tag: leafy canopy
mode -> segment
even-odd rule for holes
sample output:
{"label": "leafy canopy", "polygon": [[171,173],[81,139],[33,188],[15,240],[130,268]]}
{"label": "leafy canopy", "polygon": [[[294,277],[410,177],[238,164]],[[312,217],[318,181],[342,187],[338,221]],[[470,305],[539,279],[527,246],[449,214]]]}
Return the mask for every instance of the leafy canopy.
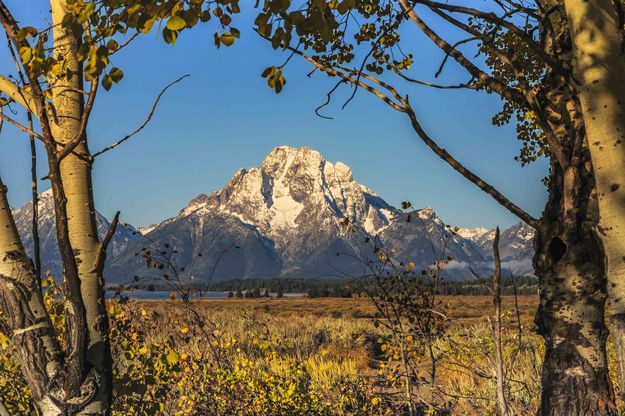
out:
{"label": "leafy canopy", "polygon": [[[102,86],[107,90],[122,79],[124,74],[120,68],[112,64],[112,57],[120,50],[132,42],[137,36],[148,33],[155,28],[159,30],[164,41],[171,45],[175,43],[182,32],[195,26],[199,23],[215,20],[217,27],[214,33],[214,42],[216,47],[231,46],[240,35],[239,30],[232,25],[233,15],[240,13],[239,0],[102,0],[98,1],[68,0],[68,13],[63,17],[61,25],[78,40],[78,60],[84,64],[84,80],[92,82],[101,79]],[[48,27],[41,29],[30,26],[20,28],[17,35],[20,45],[18,53],[25,70],[30,78],[50,82],[56,77],[71,76],[68,69],[68,58],[51,47],[53,27]]]}
{"label": "leafy canopy", "polygon": [[[255,28],[260,35],[268,40],[274,49],[297,50],[328,67],[340,70],[360,79],[363,73],[388,77],[395,75],[409,81],[414,81],[411,75],[420,46],[415,36],[407,36],[403,26],[412,24],[407,12],[398,0],[314,0],[297,2],[288,0],[265,0],[255,21]],[[439,3],[426,0],[404,2],[414,10],[423,7],[448,23],[451,19],[460,25],[447,25],[454,28],[461,27],[468,37],[454,44],[453,48],[472,43],[474,49],[469,49],[473,63],[487,67],[486,71],[512,89],[520,92],[522,87],[537,95],[543,94],[542,80],[546,75],[545,64],[528,44],[527,39],[539,42],[540,28],[538,20],[525,10],[530,10],[531,4],[505,14],[508,23],[519,29],[512,30],[505,25],[496,25],[487,19],[471,16],[458,19],[451,14],[438,8]],[[523,143],[517,159],[524,165],[548,154],[548,148],[542,131],[532,111],[504,97],[503,109],[491,119],[494,124],[500,126],[516,121],[518,138]],[[261,75],[267,79],[269,87],[280,93],[285,83],[281,65],[269,67]],[[493,93],[487,84],[472,77],[468,82],[447,88],[464,88]],[[450,59],[448,53],[435,76],[439,76]],[[500,59],[502,50],[512,59]],[[490,3],[507,4],[516,4],[512,1]]]}

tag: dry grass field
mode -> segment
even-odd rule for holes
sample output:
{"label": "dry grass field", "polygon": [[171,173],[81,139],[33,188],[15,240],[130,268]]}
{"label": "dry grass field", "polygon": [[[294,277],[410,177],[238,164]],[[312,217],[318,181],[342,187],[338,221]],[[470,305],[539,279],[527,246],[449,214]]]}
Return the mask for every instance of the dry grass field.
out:
{"label": "dry grass field", "polygon": [[[260,311],[265,312],[275,317],[308,317],[312,318],[341,317],[360,319],[372,319],[376,311],[375,307],[369,299],[363,298],[302,298],[287,298],[277,299],[273,298],[247,299],[205,299],[196,303],[196,308],[207,313],[214,313],[225,310],[236,311]],[[492,313],[492,298],[488,296],[452,296],[441,298],[448,315],[448,320],[451,325],[462,325],[485,322],[488,314]],[[528,324],[532,322],[538,303],[538,296],[519,296],[516,300],[522,321]],[[515,312],[515,298],[511,296],[502,296],[502,308],[506,311]],[[138,302],[147,307],[155,307],[164,301],[155,301],[149,300]],[[171,305],[176,303],[165,302],[164,304]]]}
{"label": "dry grass field", "polygon": [[[493,313],[492,299],[484,295],[442,298],[440,308],[446,315],[441,331],[431,338],[431,352],[426,342],[409,334],[399,337],[383,325],[375,325],[376,307],[365,298],[216,299],[196,301],[186,306],[181,300],[168,301],[136,300],[109,302],[115,371],[115,415],[219,415],[310,416],[403,415],[411,402],[418,415],[496,415],[493,343],[487,316]],[[540,396],[540,363],[543,352],[541,339],[534,333],[533,316],[538,300],[535,296],[517,298],[520,323],[519,327],[514,297],[503,297],[503,346],[507,399],[516,416],[535,414]],[[30,415],[32,410],[17,368],[12,363],[10,346],[5,343],[0,348],[0,392],[3,398],[11,398],[12,415]]]}

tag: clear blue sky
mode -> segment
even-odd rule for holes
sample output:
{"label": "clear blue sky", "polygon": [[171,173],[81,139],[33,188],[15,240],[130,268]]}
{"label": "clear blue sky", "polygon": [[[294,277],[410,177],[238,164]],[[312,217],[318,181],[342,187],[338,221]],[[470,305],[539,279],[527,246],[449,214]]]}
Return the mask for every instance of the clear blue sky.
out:
{"label": "clear blue sky", "polygon": [[[287,86],[279,96],[268,88],[259,74],[265,67],[282,61],[285,56],[275,51],[251,31],[252,11],[237,17],[243,37],[233,47],[216,50],[212,40],[212,26],[201,26],[184,33],[173,48],[164,44],[156,32],[145,36],[114,58],[113,62],[124,70],[125,78],[109,93],[100,93],[88,130],[92,150],[96,150],[122,137],[143,121],[156,95],[162,87],[184,73],[192,76],[167,92],[151,124],[124,145],[100,158],[95,165],[94,183],[97,209],[108,217],[119,208],[125,221],[137,226],[147,225],[174,215],[199,193],[209,193],[222,187],[238,168],[257,166],[272,147],[280,145],[307,146],[319,151],[330,161],[342,161],[352,168],[355,179],[373,189],[392,205],[408,199],[415,206],[432,206],[447,223],[462,226],[509,226],[518,220],[440,160],[418,140],[405,117],[363,92],[343,111],[339,106],[350,91],[337,95],[337,103],[323,112],[335,118],[327,121],[316,116],[314,112],[335,82],[319,73],[308,79],[309,66],[294,58],[286,69]],[[535,216],[540,215],[547,194],[540,180],[548,170],[545,159],[523,169],[514,159],[519,147],[513,126],[494,128],[489,121],[502,104],[495,96],[472,92],[434,90],[399,83],[400,88],[408,94],[425,127],[448,151]],[[19,207],[29,199],[29,148],[25,135],[6,123],[0,139],[0,174],[8,186],[11,203]],[[431,80],[442,54],[414,34],[419,48],[415,73]],[[28,2],[15,0],[7,2],[21,20],[40,22],[46,1]],[[445,80],[466,80],[460,69],[450,64]],[[1,68],[6,69],[7,56],[1,54]],[[49,184],[41,182],[41,189],[47,189]],[[41,175],[46,173],[42,162]]]}

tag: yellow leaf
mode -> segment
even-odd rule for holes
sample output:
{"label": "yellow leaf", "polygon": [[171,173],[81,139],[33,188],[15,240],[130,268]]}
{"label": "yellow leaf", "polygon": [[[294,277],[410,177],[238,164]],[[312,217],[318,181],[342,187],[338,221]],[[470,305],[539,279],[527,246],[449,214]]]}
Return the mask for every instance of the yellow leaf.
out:
{"label": "yellow leaf", "polygon": [[171,350],[167,353],[166,359],[169,364],[176,364],[179,360],[179,356],[175,351]]}

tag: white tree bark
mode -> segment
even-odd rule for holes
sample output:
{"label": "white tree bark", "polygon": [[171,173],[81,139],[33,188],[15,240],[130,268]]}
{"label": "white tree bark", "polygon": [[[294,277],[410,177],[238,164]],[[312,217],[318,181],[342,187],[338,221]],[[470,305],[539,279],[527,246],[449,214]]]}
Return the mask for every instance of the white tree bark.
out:
{"label": "white tree bark", "polygon": [[573,45],[574,59],[574,75],[579,85],[578,90],[595,176],[600,217],[597,235],[602,241],[606,259],[607,287],[610,321],[614,324],[613,333],[618,352],[622,389],[625,388],[625,48],[622,17],[617,7],[618,2],[610,0],[564,0]]}

